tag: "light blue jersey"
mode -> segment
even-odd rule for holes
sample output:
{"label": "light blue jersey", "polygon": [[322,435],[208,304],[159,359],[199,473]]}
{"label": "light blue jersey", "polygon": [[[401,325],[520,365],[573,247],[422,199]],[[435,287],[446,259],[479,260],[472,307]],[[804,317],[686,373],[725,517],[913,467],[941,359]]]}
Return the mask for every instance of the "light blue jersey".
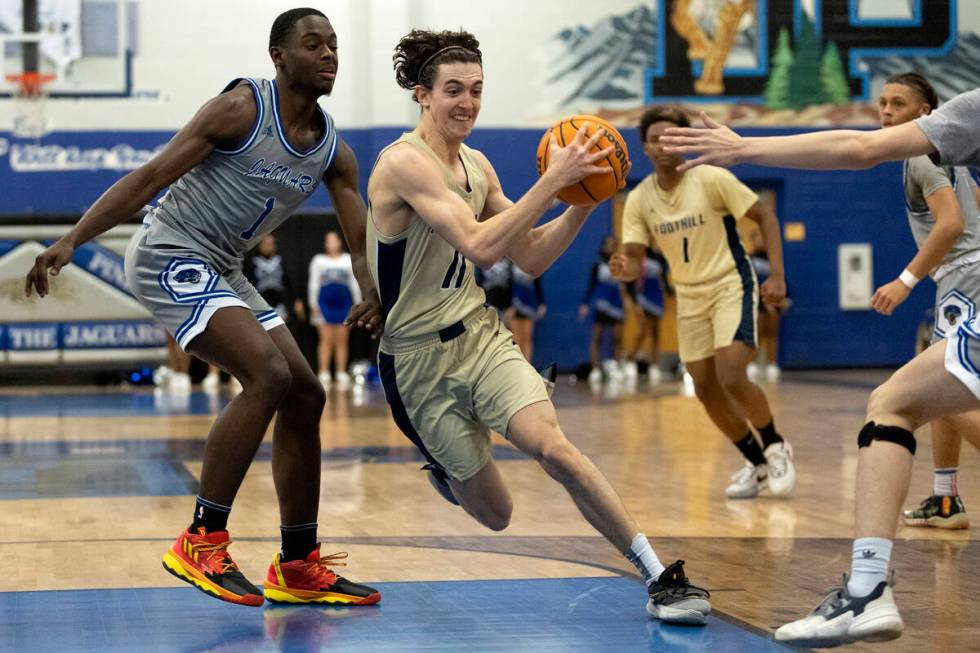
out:
{"label": "light blue jersey", "polygon": [[317,106],[324,128],[322,138],[308,150],[300,151],[288,142],[281,120],[278,92],[274,80],[244,78],[232,81],[223,91],[227,92],[244,82],[251,87],[257,107],[257,117],[248,136],[236,149],[216,149],[203,161],[176,181],[143,221],[149,225],[148,243],[153,246],[166,245],[195,250],[216,266],[219,273],[239,268],[244,254],[289,217],[318,187],[324,173],[334,160],[339,142],[332,117]]}

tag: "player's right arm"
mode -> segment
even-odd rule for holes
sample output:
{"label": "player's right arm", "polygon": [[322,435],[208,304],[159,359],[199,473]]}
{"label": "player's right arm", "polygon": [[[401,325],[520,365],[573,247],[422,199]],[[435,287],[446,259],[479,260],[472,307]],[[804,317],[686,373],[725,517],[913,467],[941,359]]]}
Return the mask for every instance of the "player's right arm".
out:
{"label": "player's right arm", "polygon": [[160,153],[142,166],[118,180],[86,211],[73,229],[38,256],[26,279],[25,292],[29,297],[34,289],[42,297],[48,293],[48,274],[57,275],[61,268],[71,261],[75,248],[123,222],[135,214],[161,191],[205,159],[217,147],[233,145],[240,142],[248,135],[256,120],[257,108],[250,86],[245,84],[214,98],[201,107],[194,117],[176,134]]}
{"label": "player's right arm", "polygon": [[461,197],[445,186],[442,173],[431,159],[414,147],[402,145],[391,148],[378,160],[368,191],[372,204],[381,212],[388,208],[406,204],[443,238],[479,267],[489,268],[504,256],[514,243],[534,225],[551,205],[558,191],[592,174],[603,173],[609,169],[595,164],[611,153],[612,147],[591,154],[592,148],[603,134],[599,130],[590,138],[586,138],[584,126],[568,146],[560,148],[552,141],[549,168],[522,198],[490,220],[480,222]]}

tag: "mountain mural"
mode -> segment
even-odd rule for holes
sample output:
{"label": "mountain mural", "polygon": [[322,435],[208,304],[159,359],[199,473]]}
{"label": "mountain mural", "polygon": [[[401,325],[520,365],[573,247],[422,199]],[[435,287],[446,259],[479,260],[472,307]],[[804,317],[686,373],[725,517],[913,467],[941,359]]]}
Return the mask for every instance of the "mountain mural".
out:
{"label": "mountain mural", "polygon": [[980,35],[973,33],[960,33],[954,47],[946,57],[941,58],[919,57],[903,57],[871,58],[864,60],[869,70],[879,84],[888,77],[898,73],[914,71],[922,74],[934,85],[941,100],[945,101],[960,93],[980,87]]}
{"label": "mountain mural", "polygon": [[[576,25],[563,29],[532,53],[530,58],[538,67],[539,102],[528,110],[532,122],[546,122],[571,112],[600,114],[614,121],[632,122],[642,111],[646,96],[646,74],[657,65],[658,12],[646,2],[623,14],[611,15],[590,26]],[[872,76],[870,94],[875,95],[886,77],[899,72],[918,71],[931,80],[944,100],[964,91],[980,87],[980,35],[972,32],[960,33],[952,51],[946,57],[887,57],[865,58],[858,64]],[[876,100],[842,102],[835,96],[820,100],[838,103],[791,106],[707,102],[702,106],[714,117],[733,124],[748,125],[877,125]],[[727,61],[742,63],[755,56],[756,28],[742,25]],[[847,62],[842,62],[845,75]]]}

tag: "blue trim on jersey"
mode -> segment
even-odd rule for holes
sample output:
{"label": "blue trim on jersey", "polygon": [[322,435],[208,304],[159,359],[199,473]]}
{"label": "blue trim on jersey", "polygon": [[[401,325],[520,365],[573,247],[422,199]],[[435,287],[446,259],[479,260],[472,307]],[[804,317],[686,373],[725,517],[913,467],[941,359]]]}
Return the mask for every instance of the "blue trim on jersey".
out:
{"label": "blue trim on jersey", "polygon": [[383,313],[386,319],[388,314],[399,298],[407,242],[407,238],[388,244],[378,241],[377,248],[378,290]]}
{"label": "blue trim on jersey", "polygon": [[429,463],[439,464],[428,451],[418,433],[411,422],[398,389],[396,380],[394,356],[379,351],[378,355],[379,367],[379,373],[387,402],[391,408],[392,416],[396,424],[406,437],[416,446]]}
{"label": "blue trim on jersey", "polygon": [[739,238],[736,228],[736,222],[734,216],[728,215],[723,218],[728,241],[729,248],[736,263],[736,267],[742,282],[743,294],[741,319],[733,339],[741,341],[754,349],[757,345],[753,309],[755,308],[753,298],[756,281],[753,269]]}
{"label": "blue trim on jersey", "polygon": [[281,142],[286,150],[293,155],[299,158],[305,158],[311,155],[323,147],[333,132],[333,128],[332,121],[329,117],[317,103],[316,107],[324,119],[324,132],[320,141],[310,149],[304,152],[300,152],[290,145],[286,139],[285,132],[282,127],[279,109],[279,104],[278,91],[274,80],[270,80],[273,115],[277,133]]}
{"label": "blue trim on jersey", "polygon": [[[210,266],[203,260],[190,257],[173,257],[165,268],[158,274],[158,284],[171,298],[175,303],[184,304],[206,299],[228,296],[238,298],[236,294],[224,290],[215,292],[214,290],[221,276],[211,270]],[[199,264],[210,277],[203,291],[180,295],[173,289],[169,282],[169,275],[178,264],[187,263]]]}
{"label": "blue trim on jersey", "polygon": [[[339,134],[333,141],[329,152],[325,160],[325,164],[323,170],[325,171],[329,169],[334,161],[340,139]],[[332,117],[328,114],[325,115],[329,121],[331,131],[334,130],[334,125]]]}
{"label": "blue trim on jersey", "polygon": [[252,89],[255,98],[257,109],[257,117],[250,133],[243,145],[233,150],[228,150],[217,148],[214,149],[215,152],[223,155],[232,155],[241,154],[251,147],[259,133],[265,117],[264,103],[258,86],[251,78],[237,78],[230,83],[222,92],[226,92],[237,86],[239,82],[244,81],[248,82]]}
{"label": "blue trim on jersey", "polygon": [[196,305],[188,317],[177,329],[174,334],[175,339],[179,344],[186,333],[197,324],[198,321],[204,308],[207,304],[207,300],[205,300]]}
{"label": "blue trim on jersey", "polygon": [[[957,343],[957,352],[960,363],[964,368],[976,376],[980,378],[980,372],[969,358],[968,351],[968,346],[969,336],[966,337],[961,333]],[[969,333],[969,329],[964,329],[968,333]]]}
{"label": "blue trim on jersey", "polygon": [[262,323],[272,320],[279,317],[278,311],[273,310],[261,313],[256,316],[258,321]]}

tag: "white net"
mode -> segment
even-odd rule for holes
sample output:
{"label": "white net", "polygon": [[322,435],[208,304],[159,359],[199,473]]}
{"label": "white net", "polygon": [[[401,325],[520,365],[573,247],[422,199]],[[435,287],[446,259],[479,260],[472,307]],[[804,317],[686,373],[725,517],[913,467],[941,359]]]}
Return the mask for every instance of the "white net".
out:
{"label": "white net", "polygon": [[16,76],[8,76],[8,80],[16,84],[13,95],[13,116],[12,133],[16,136],[22,138],[39,138],[49,133],[52,129],[52,123],[46,112],[46,93],[43,85],[52,80],[54,76],[37,73],[24,73]]}

